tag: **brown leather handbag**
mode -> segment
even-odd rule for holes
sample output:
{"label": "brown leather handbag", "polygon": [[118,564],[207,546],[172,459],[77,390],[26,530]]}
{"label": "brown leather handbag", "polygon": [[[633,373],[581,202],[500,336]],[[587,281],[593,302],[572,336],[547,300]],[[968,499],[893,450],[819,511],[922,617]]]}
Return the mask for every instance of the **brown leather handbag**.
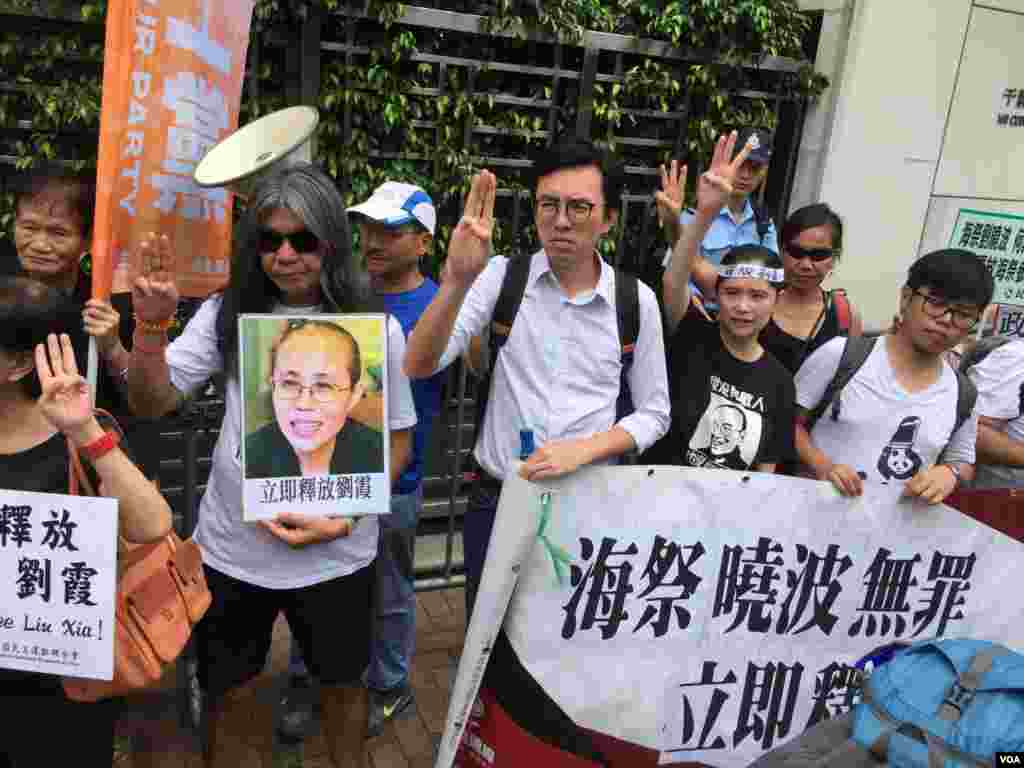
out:
{"label": "brown leather handbag", "polygon": [[[201,554],[197,544],[190,539],[183,541],[171,530],[162,540],[142,545],[133,545],[121,542],[119,558],[119,574],[115,613],[114,672],[112,681],[65,677],[62,682],[67,697],[73,701],[90,702],[126,694],[156,685],[185,648],[193,628],[206,612],[212,600],[203,571]],[[73,495],[97,495],[92,481],[86,472],[76,449],[69,440],[69,493]]]}

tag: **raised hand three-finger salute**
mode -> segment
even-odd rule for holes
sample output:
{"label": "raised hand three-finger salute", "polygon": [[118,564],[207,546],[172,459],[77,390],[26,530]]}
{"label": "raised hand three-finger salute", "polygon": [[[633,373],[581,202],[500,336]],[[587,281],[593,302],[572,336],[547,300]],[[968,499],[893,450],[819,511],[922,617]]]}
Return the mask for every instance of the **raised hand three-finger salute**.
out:
{"label": "raised hand three-finger salute", "polygon": [[[697,203],[695,217],[678,235],[669,267],[664,276],[664,292],[666,319],[669,328],[674,329],[688,309],[691,299],[689,285],[691,274],[698,273],[694,279],[714,282],[714,268],[700,257],[700,245],[714,220],[733,192],[736,176],[753,147],[748,143],[733,157],[738,133],[734,131],[717,138],[710,166],[697,180]],[[662,190],[655,194],[661,220],[665,222],[677,205],[681,208],[683,187],[686,175],[685,165],[681,170],[674,163],[670,172],[662,168]]]}
{"label": "raised hand three-finger salute", "polygon": [[485,267],[491,253],[494,224],[494,208],[497,182],[493,173],[484,169],[474,176],[463,214],[449,241],[448,256],[445,268],[445,277],[467,288]]}
{"label": "raised hand three-finger salute", "polygon": [[[474,176],[465,204],[463,214],[450,239],[439,291],[417,322],[408,339],[404,367],[406,373],[412,378],[424,378],[433,373],[446,349],[461,308],[474,283],[487,266],[491,256],[494,227],[494,211],[497,183],[495,174],[483,169]],[[476,335],[482,326],[469,334]],[[481,314],[476,320],[484,320]]]}
{"label": "raised hand three-finger salute", "polygon": [[174,260],[168,235],[158,236],[152,232],[140,242],[140,252],[142,259],[142,273],[135,281],[132,292],[133,305],[137,318],[145,323],[158,324],[166,321],[174,315],[180,297],[174,275]]}

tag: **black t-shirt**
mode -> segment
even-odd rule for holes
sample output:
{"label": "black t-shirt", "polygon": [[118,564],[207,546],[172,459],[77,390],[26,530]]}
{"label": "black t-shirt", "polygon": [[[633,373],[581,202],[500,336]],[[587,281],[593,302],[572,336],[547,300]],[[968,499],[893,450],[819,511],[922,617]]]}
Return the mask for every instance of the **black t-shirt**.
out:
{"label": "black t-shirt", "polygon": [[767,351],[753,363],[738,360],[724,347],[717,323],[710,322],[692,310],[684,316],[668,346],[668,366],[672,411],[670,431],[644,455],[644,461],[685,466],[747,470],[761,463],[783,463],[794,456],[795,387],[790,373]]}
{"label": "black t-shirt", "polygon": [[794,337],[783,330],[771,318],[761,333],[759,339],[764,349],[770,352],[794,377],[801,364],[817,349],[833,338],[841,335],[846,336],[849,332],[840,328],[839,318],[836,301],[827,301],[825,315],[817,332],[809,339]]}

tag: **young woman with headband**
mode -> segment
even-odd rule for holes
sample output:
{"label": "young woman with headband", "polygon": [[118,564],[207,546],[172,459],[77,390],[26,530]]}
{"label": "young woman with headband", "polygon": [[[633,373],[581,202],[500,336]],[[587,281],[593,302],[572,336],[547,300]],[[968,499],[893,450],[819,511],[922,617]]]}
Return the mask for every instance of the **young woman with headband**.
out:
{"label": "young woman with headband", "polygon": [[[645,460],[696,467],[770,471],[793,456],[795,394],[791,374],[759,343],[759,335],[771,317],[784,276],[779,256],[763,246],[746,245],[733,248],[716,268],[700,257],[699,244],[732,189],[733,180],[750,147],[743,148],[732,161],[736,132],[718,139],[710,169],[698,181],[696,217],[675,240],[675,250],[665,281],[675,301],[664,306],[670,339],[667,343],[670,390],[672,398],[672,425],[668,434],[645,455]],[[720,309],[717,322],[710,321],[692,307],[689,286],[691,274],[715,285]],[[663,190],[656,193],[660,216],[667,225],[678,220],[678,202]],[[662,170],[665,186],[685,178],[686,169],[673,164],[671,175]]]}

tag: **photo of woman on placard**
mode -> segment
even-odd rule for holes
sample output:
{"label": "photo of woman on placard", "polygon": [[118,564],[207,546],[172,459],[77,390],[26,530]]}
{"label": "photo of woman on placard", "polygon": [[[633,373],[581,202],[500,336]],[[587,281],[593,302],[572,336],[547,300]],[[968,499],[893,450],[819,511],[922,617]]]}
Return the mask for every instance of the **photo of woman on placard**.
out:
{"label": "photo of woman on placard", "polygon": [[[383,437],[381,432],[350,417],[363,400],[367,384],[360,344],[355,335],[340,324],[328,319],[295,319],[286,321],[284,329],[271,345],[269,371],[266,381],[270,391],[273,419],[247,435],[245,447],[245,475],[247,479],[379,473],[384,468]],[[243,322],[281,324],[280,318],[246,318]]]}

